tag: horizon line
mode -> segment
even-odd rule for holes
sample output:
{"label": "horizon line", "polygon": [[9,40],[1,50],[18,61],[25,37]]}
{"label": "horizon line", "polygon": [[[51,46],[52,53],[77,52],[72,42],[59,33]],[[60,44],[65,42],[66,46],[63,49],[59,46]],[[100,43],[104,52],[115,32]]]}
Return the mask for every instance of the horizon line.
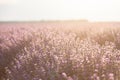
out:
{"label": "horizon line", "polygon": [[102,20],[93,21],[86,19],[66,19],[60,20],[62,19],[58,20],[60,19],[56,20],[48,20],[50,19],[46,20],[42,19],[44,20],[2,20],[4,21],[0,20],[0,24],[2,22],[68,22],[66,21],[70,22],[68,21],[78,22],[76,21],[81,22],[120,22],[120,21],[115,21],[113,20],[114,21],[110,20],[100,21]]}

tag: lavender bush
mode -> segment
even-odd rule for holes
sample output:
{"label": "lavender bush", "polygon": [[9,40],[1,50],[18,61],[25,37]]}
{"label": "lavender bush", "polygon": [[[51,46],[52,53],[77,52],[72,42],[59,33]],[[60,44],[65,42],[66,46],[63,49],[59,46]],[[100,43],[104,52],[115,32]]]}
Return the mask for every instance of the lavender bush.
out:
{"label": "lavender bush", "polygon": [[95,27],[93,28],[89,31],[90,28],[86,29],[90,32],[83,31],[85,30],[79,32],[79,33],[73,30],[72,32],[70,29],[67,30],[63,28],[65,26],[58,27],[50,26],[52,27],[43,26],[37,27],[33,25],[32,27],[9,27],[9,29],[4,32],[1,31],[0,36],[0,80],[119,80],[120,78],[120,58],[119,41],[120,35],[119,37],[120,31],[119,33],[120,28],[119,27],[113,28],[109,28],[107,29],[102,27],[103,31],[101,32],[102,31],[95,32]]}

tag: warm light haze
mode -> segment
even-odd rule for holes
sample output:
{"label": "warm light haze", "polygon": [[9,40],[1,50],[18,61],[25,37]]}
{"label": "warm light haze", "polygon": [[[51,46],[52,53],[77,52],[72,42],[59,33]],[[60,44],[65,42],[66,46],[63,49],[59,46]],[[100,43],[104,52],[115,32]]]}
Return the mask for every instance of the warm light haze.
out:
{"label": "warm light haze", "polygon": [[90,21],[120,21],[120,0],[0,0],[0,21],[32,21],[49,20],[71,20],[86,19]]}

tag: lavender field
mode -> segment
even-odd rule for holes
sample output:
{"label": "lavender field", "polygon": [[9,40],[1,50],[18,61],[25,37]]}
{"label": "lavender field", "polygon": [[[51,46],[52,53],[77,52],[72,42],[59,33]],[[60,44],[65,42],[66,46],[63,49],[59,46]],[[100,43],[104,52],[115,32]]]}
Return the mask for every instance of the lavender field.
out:
{"label": "lavender field", "polygon": [[120,80],[120,23],[118,22],[76,22],[71,22],[67,21],[69,22],[46,22],[16,23],[0,23],[0,80]]}

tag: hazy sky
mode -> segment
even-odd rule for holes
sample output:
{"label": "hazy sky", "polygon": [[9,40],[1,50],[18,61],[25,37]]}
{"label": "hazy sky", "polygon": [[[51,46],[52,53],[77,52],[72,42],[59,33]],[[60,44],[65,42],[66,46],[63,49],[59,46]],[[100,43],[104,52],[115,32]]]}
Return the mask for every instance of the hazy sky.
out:
{"label": "hazy sky", "polygon": [[73,19],[87,19],[91,21],[120,21],[120,0],[0,0],[0,21],[21,21],[38,20],[56,20]]}

